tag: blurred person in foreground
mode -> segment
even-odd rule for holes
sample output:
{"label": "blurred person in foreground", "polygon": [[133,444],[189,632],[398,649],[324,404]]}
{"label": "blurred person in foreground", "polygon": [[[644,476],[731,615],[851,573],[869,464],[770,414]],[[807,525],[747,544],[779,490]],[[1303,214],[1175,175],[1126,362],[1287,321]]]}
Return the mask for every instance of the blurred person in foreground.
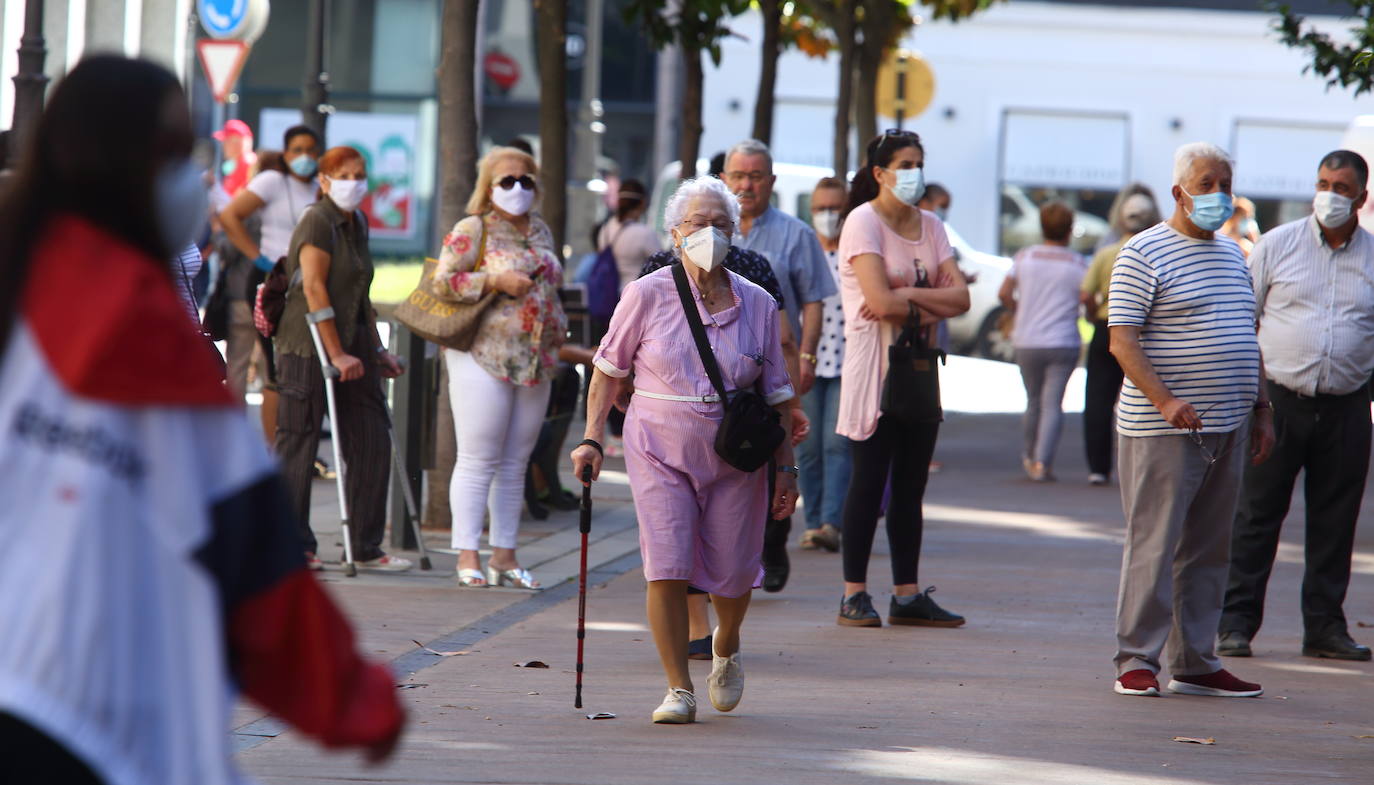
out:
{"label": "blurred person in foreground", "polygon": [[[791,376],[798,396],[805,395],[814,384],[824,299],[836,293],[837,288],[815,233],[805,222],[772,206],[771,199],[776,179],[773,169],[774,162],[769,147],[757,140],[744,140],[727,151],[722,179],[739,200],[740,218],[734,243],[767,259],[782,287],[785,317],[799,348],[797,364]],[[767,592],[779,592],[785,587],[791,571],[786,547],[792,524],[789,518],[769,521],[763,555],[765,574],[762,588]],[[794,412],[794,422],[810,422],[804,411]],[[801,410],[799,397],[794,403]]]}
{"label": "blurred person in foreground", "polygon": [[844,181],[828,176],[820,180],[813,190],[810,203],[812,226],[825,254],[836,289],[835,293],[824,298],[822,305],[821,332],[816,350],[815,380],[811,389],[802,396],[803,408],[817,429],[816,436],[799,444],[797,450],[798,465],[801,471],[799,482],[805,502],[806,528],[799,542],[800,549],[838,552],[840,545],[840,527],[850,475],[850,441],[835,431],[839,408],[844,349],[844,309],[838,290],[838,245],[847,192]]}
{"label": "blurred person in foreground", "polygon": [[1374,236],[1359,226],[1358,212],[1368,199],[1368,163],[1357,153],[1338,149],[1320,160],[1312,215],[1275,228],[1262,237],[1248,260],[1257,303],[1258,333],[1278,440],[1268,461],[1246,468],[1231,538],[1229,581],[1219,629],[1218,654],[1247,657],[1263,619],[1266,589],[1298,473],[1304,474],[1305,521],[1304,572],[1301,593],[1304,656],[1363,661],[1371,659],[1371,649],[1352,641],[1343,607],[1349,585],[1355,535],[1370,461],[1371,432],[1369,382],[1374,369]]}
{"label": "blurred person in foreground", "polygon": [[[838,249],[840,289],[846,317],[843,377],[836,430],[852,440],[852,470],[842,518],[843,595],[836,622],[842,626],[875,627],[883,625],[867,587],[869,562],[879,517],[885,518],[890,552],[893,593],[889,603],[888,624],[957,628],[965,623],[964,617],[944,609],[933,598],[934,586],[919,591],[918,572],[924,526],[923,500],[940,425],[939,421],[908,421],[882,411],[881,402],[889,350],[909,318],[916,317],[927,337],[939,321],[967,312],[970,296],[941,220],[916,206],[924,190],[925,153],[918,133],[892,129],[870,140],[865,149],[865,165],[855,172]],[[882,513],[884,486],[891,485],[890,502]]]}
{"label": "blurred person in foreground", "polygon": [[[175,77],[157,65],[109,55],[84,59],[53,91],[21,170],[3,195],[0,224],[0,425],[8,436],[0,444],[0,528],[7,536],[0,563],[0,778],[6,784],[118,785],[141,783],[241,784],[227,723],[236,689],[326,746],[363,748],[374,761],[390,755],[405,722],[388,669],[360,658],[348,623],[306,568],[274,463],[225,388],[176,295],[165,260],[189,240],[206,202],[201,175],[189,159],[192,135],[186,101]],[[90,117],[117,117],[119,124],[92,123]]]}
{"label": "blurred person in foreground", "polygon": [[1158,697],[1161,657],[1167,650],[1170,692],[1217,697],[1260,696],[1261,685],[1241,680],[1222,668],[1213,646],[1225,591],[1230,535],[1245,458],[1257,464],[1267,459],[1275,438],[1268,394],[1260,386],[1265,374],[1255,331],[1255,300],[1241,248],[1218,231],[1231,213],[1232,161],[1224,151],[1208,143],[1191,143],[1176,150],[1173,172],[1174,213],[1168,220],[1133,236],[1122,248],[1113,269],[1109,294],[1111,349],[1126,375],[1118,412],[1120,485],[1127,530],[1117,608],[1116,693]]}
{"label": "blurred person in foreground", "polygon": [[951,194],[941,183],[927,183],[925,191],[917,205],[920,209],[932,212],[943,222],[948,222],[948,214],[951,204]]}
{"label": "blurred person in foreground", "polygon": [[686,592],[689,584],[710,593],[720,622],[713,634],[713,668],[708,680],[710,702],[719,711],[731,711],[741,699],[744,681],[740,663],[740,629],[761,571],[765,520],[788,517],[796,504],[796,473],[790,439],[784,438],[776,451],[776,482],[770,482],[771,463],[747,473],[727,464],[712,447],[725,407],[704,368],[675,279],[676,271],[685,271],[695,313],[702,323],[727,392],[753,389],[779,413],[786,434],[794,395],[783,361],[775,299],[760,287],[721,266],[741,213],[738,201],[718,179],[707,176],[683,182],[664,209],[680,263],[639,278],[625,290],[594,359],[595,369],[588,394],[586,439],[571,453],[577,478],[589,466],[594,481],[602,468],[605,421],[615,395],[615,380],[635,375],[635,389],[625,426],[626,465],[639,523],[647,591],[647,612],[669,691],[651,717],[655,723],[681,724],[695,721],[697,700],[688,666],[689,623]]}
{"label": "blurred person in foreground", "polygon": [[1113,265],[1121,248],[1129,238],[1160,221],[1159,211],[1152,194],[1146,186],[1137,184],[1133,190],[1112,213],[1118,216],[1123,237],[1115,243],[1105,246],[1095,253],[1081,285],[1080,300],[1094,329],[1087,353],[1086,366],[1087,373],[1083,421],[1084,437],[1090,484],[1100,486],[1108,484],[1112,472],[1114,451],[1115,409],[1124,376],[1120,366],[1110,351],[1110,333],[1108,325],[1108,295]]}
{"label": "blurred person in foreground", "polygon": [[1077,366],[1081,344],[1078,328],[1079,292],[1086,268],[1086,259],[1069,248],[1074,220],[1073,210],[1061,200],[1043,204],[1039,211],[1043,242],[1018,251],[999,291],[999,300],[1015,317],[1012,339],[1028,402],[1023,419],[1022,465],[1029,479],[1035,482],[1054,481],[1053,464],[1063,425],[1062,398],[1073,370]]}
{"label": "blurred person in foreground", "polygon": [[400,376],[404,371],[398,358],[385,349],[377,329],[376,314],[369,297],[374,268],[368,242],[368,220],[359,207],[369,190],[364,156],[354,147],[342,146],[329,149],[318,161],[320,199],[305,210],[292,235],[283,270],[291,282],[274,340],[277,356],[280,403],[275,445],[297,518],[308,564],[314,569],[323,569],[316,538],[309,524],[311,490],[324,416],[328,413],[323,372],[308,322],[316,323],[327,359],[338,372],[334,388],[337,421],[331,422],[332,438],[338,439],[342,461],[355,469],[344,474],[354,555],[360,568],[399,572],[411,568],[411,561],[382,551],[390,473],[385,470],[390,457],[389,415],[382,380]]}
{"label": "blurred person in foreground", "polygon": [[[468,215],[457,222],[445,238],[432,284],[435,296],[447,302],[474,303],[488,293],[499,293],[480,317],[476,338],[467,352],[444,347],[457,441],[457,458],[451,481],[452,545],[458,552],[458,584],[463,587],[505,586],[538,591],[543,585],[519,564],[516,554],[527,466],[543,426],[558,365],[559,350],[566,340],[567,321],[559,295],[563,275],[550,229],[536,210],[541,190],[536,160],[515,147],[496,147],[483,156],[467,207]],[[488,515],[491,555],[483,572],[478,548]]]}

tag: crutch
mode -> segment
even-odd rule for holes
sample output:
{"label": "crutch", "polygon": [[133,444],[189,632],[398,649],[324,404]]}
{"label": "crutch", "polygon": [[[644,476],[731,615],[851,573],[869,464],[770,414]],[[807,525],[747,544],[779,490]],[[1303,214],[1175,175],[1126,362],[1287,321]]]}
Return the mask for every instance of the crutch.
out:
{"label": "crutch", "polygon": [[583,467],[582,477],[583,485],[580,512],[581,554],[580,558],[577,637],[575,708],[582,709],[582,687],[584,667],[584,648],[586,603],[588,544],[591,521],[591,465]]}
{"label": "crutch", "polygon": [[391,455],[393,468],[398,482],[402,486],[405,503],[413,534],[416,540],[421,557],[420,562],[421,569],[428,571],[432,568],[420,527],[418,508],[413,493],[412,487],[402,465],[397,451],[394,431],[391,421],[391,415],[389,405],[387,408],[389,437],[391,441]]}
{"label": "crutch", "polygon": [[330,307],[306,314],[306,318],[319,359],[324,380],[328,413],[332,429],[331,440],[336,469],[336,477],[345,554],[345,573],[349,578],[357,575],[357,569],[354,561],[345,488],[346,467],[341,454],[340,445],[341,428],[336,413],[334,382],[339,376],[339,371],[330,362],[324,348],[318,326],[318,322],[334,318],[334,310]]}

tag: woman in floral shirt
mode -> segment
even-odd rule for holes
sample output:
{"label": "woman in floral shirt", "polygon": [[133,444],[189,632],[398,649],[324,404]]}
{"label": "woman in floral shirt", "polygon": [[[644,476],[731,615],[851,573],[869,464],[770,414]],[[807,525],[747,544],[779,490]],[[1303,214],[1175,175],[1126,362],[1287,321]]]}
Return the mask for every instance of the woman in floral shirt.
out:
{"label": "woman in floral shirt", "polygon": [[[452,546],[459,551],[459,584],[471,587],[504,585],[537,590],[541,585],[517,563],[515,552],[527,464],[546,413],[558,349],[564,342],[567,326],[558,293],[563,276],[549,227],[531,211],[538,196],[537,165],[532,157],[515,148],[495,148],[482,159],[475,191],[466,207],[470,215],[458,222],[445,239],[433,283],[436,296],[450,302],[474,302],[491,290],[501,293],[484,313],[477,337],[469,352],[443,349],[449,372],[450,396],[457,433],[458,453],[450,491],[453,525]],[[486,512],[490,511],[492,556],[483,575],[477,550]]]}

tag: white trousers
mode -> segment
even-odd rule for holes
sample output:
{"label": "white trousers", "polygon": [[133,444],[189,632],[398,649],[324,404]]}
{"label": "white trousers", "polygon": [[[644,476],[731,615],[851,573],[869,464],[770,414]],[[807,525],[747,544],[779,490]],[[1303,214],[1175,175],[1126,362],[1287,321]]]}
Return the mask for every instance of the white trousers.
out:
{"label": "white trousers", "polygon": [[477,364],[469,353],[443,349],[449,372],[450,398],[456,430],[457,454],[450,490],[452,521],[452,547],[461,550],[478,550],[486,512],[490,511],[490,545],[498,548],[516,548],[527,464],[545,419],[551,384],[545,381],[534,387],[520,387],[497,379]]}

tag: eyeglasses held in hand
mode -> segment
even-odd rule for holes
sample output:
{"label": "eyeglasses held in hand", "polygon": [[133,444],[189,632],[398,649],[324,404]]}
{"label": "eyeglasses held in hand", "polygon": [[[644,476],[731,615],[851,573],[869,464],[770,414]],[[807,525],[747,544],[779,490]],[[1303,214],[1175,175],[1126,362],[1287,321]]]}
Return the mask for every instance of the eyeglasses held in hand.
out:
{"label": "eyeglasses held in hand", "polygon": [[[1189,431],[1189,437],[1200,451],[1205,462],[1210,467],[1232,452],[1243,440],[1235,440],[1230,447],[1217,453],[1213,453],[1204,445],[1200,428]],[[1200,421],[1220,402],[1218,401],[1209,406],[1198,415]]]}
{"label": "eyeglasses held in hand", "polygon": [[524,190],[531,191],[535,189],[535,181],[530,175],[524,175],[517,177],[508,175],[500,179],[496,184],[504,190],[510,190],[518,183]]}

